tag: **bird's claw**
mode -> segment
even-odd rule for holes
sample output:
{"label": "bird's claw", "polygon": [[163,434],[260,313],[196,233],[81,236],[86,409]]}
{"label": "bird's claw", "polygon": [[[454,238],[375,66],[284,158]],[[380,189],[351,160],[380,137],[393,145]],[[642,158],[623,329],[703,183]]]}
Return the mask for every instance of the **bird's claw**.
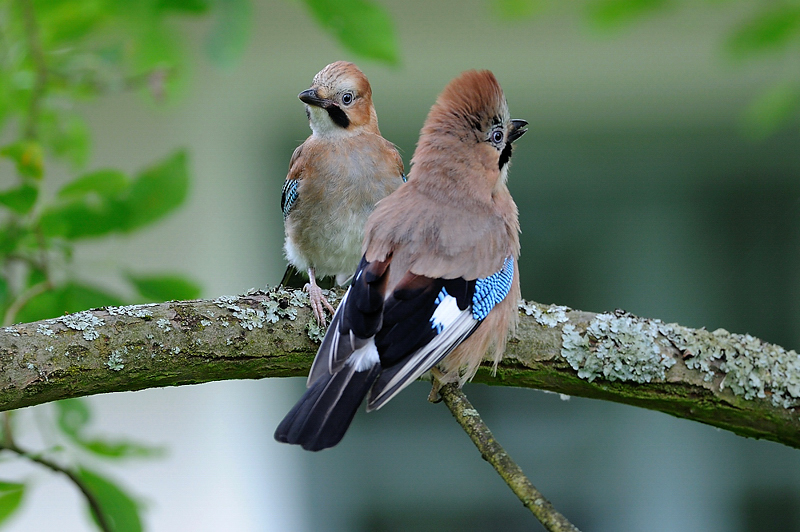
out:
{"label": "bird's claw", "polygon": [[321,288],[315,284],[308,283],[304,286],[304,290],[309,294],[310,306],[319,326],[324,327],[327,325],[325,315],[325,308],[333,315],[335,310],[324,296]]}

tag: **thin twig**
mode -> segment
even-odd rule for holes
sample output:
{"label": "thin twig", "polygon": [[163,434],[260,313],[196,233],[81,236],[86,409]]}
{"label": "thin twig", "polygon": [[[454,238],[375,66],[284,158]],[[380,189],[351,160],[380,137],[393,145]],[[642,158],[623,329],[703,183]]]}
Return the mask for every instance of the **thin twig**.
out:
{"label": "thin twig", "polygon": [[550,502],[535,488],[520,468],[499,444],[460,388],[455,384],[447,384],[438,391],[444,402],[481,453],[482,457],[491,464],[514,493],[544,526],[549,532],[579,532],[579,530],[554,508]]}
{"label": "thin twig", "polygon": [[30,287],[16,298],[11,304],[6,311],[0,326],[5,327],[12,325],[17,314],[30,300],[44,292],[53,288],[51,281],[44,281]]}
{"label": "thin twig", "polygon": [[14,411],[4,411],[3,414],[3,445],[10,447],[16,447],[13,437],[12,430],[12,426],[11,419]]}
{"label": "thin twig", "polygon": [[[97,499],[81,478],[74,472],[51,461],[36,455],[31,454],[21,449],[15,445],[6,443],[0,446],[0,450],[6,450],[39,464],[49,469],[54,472],[60,473],[69,478],[82,493],[95,517],[98,525],[103,532],[112,532],[112,528]],[[6,442],[10,439],[6,437]]]}

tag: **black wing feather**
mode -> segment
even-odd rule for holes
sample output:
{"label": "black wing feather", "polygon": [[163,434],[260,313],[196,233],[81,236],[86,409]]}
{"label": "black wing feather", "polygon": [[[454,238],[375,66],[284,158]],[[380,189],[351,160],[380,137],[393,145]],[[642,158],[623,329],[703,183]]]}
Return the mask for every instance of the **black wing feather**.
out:
{"label": "black wing feather", "polygon": [[332,375],[328,375],[315,381],[278,426],[274,435],[275,439],[280,442],[300,445],[306,450],[317,451],[334,446],[341,441],[361,403],[380,372],[380,365],[375,365],[370,370],[357,372],[350,366]]}

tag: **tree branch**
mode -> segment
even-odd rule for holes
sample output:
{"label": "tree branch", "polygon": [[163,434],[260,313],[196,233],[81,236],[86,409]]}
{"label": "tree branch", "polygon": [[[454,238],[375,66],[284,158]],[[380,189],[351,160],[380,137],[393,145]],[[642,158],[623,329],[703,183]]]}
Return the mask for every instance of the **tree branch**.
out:
{"label": "tree branch", "polygon": [[464,393],[456,384],[448,384],[439,389],[440,396],[455,418],[469,436],[485,460],[489,462],[514,493],[549,532],[581,532],[573,525],[560,513],[551,504],[533,485],[516,463],[494,437]]}
{"label": "tree branch", "polygon": [[[523,302],[519,328],[507,345],[506,355],[493,377],[490,366],[482,368],[474,380],[489,384],[528,387],[640,406],[714,425],[745,436],[763,438],[800,448],[800,418],[795,411],[800,399],[800,356],[747,335],[692,329],[624,313],[596,314]],[[306,376],[320,338],[302,292],[281,289],[213,300],[185,301],[92,310],[44,321],[0,329],[0,411],[77,396],[229,379]]]}
{"label": "tree branch", "polygon": [[0,451],[5,450],[39,464],[54,472],[65,475],[78,489],[85,499],[91,511],[95,517],[98,525],[102,532],[111,532],[114,530],[108,520],[96,496],[79,476],[69,468],[63,467],[52,461],[26,451],[13,444],[8,444],[0,445]]}

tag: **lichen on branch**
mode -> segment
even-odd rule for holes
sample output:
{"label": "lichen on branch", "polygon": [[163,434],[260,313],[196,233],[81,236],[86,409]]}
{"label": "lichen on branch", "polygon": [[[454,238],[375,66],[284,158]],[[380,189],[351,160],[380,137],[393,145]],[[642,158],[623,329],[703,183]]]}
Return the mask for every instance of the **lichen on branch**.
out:
{"label": "lichen on branch", "polygon": [[[800,419],[795,411],[800,394],[800,362],[796,353],[745,335],[693,329],[621,312],[597,314],[521,301],[520,323],[494,376],[490,364],[481,369],[474,380],[490,384],[544,389],[564,394],[609,400],[653,409],[724,428],[741,435],[772,440],[800,448]],[[49,320],[0,328],[0,411],[71,397],[228,379],[303,376],[309,371],[321,334],[308,308],[305,293],[281,288],[213,299],[94,309]],[[341,293],[329,293],[330,301]]]}

